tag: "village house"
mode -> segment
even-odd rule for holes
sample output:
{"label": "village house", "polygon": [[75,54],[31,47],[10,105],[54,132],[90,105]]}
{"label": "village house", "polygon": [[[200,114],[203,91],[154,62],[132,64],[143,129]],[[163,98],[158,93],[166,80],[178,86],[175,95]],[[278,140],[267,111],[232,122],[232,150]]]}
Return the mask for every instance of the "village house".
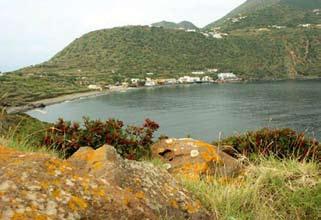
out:
{"label": "village house", "polygon": [[215,69],[207,69],[207,72],[211,73],[215,73],[218,72],[218,69],[214,68]]}
{"label": "village house", "polygon": [[321,10],[319,9],[314,9],[313,12],[314,13],[317,15],[319,15],[321,12]]}
{"label": "village house", "polygon": [[170,85],[177,84],[177,80],[175,78],[171,78],[169,79],[165,79],[165,84]]}
{"label": "village house", "polygon": [[86,88],[93,90],[98,90],[102,91],[102,87],[97,85],[90,85]]}
{"label": "village house", "polygon": [[145,84],[145,80],[143,79],[133,78],[131,79],[130,80],[130,84],[129,82],[130,86],[131,87],[137,87],[144,86]]}
{"label": "village house", "polygon": [[311,27],[311,24],[299,24],[298,26],[300,27],[307,28]]}
{"label": "village house", "polygon": [[179,83],[183,84],[187,84],[196,83],[201,81],[200,77],[196,77],[184,76],[185,77],[180,77],[178,80]]}
{"label": "village house", "polygon": [[218,80],[223,81],[236,81],[240,79],[233,73],[219,73],[218,76]]}
{"label": "village house", "polygon": [[133,84],[138,84],[141,80],[137,78],[133,78],[129,81]]}
{"label": "village house", "polygon": [[157,84],[154,80],[150,78],[146,78],[145,82],[145,86],[150,87],[156,86]]}
{"label": "village house", "polygon": [[271,25],[273,26],[269,26],[276,29],[283,29],[287,27],[285,26]]}
{"label": "village house", "polygon": [[129,87],[129,83],[125,82],[123,82],[122,81],[121,86],[126,88]]}
{"label": "village house", "polygon": [[202,77],[201,81],[204,83],[214,82],[213,78],[208,76],[203,76],[205,77]]}
{"label": "village house", "polygon": [[208,33],[202,32],[200,33],[206,37],[209,37],[210,35]]}

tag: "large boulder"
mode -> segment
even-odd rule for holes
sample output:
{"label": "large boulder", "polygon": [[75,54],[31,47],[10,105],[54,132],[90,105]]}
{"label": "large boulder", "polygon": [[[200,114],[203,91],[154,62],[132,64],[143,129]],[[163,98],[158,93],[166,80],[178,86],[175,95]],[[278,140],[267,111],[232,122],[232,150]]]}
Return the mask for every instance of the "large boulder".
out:
{"label": "large boulder", "polygon": [[193,199],[190,194],[181,187],[166,170],[155,167],[151,164],[125,160],[118,156],[113,147],[105,146],[96,150],[89,148],[82,148],[68,160],[61,160],[45,154],[37,153],[24,153],[0,146],[0,219],[96,219],[152,219],[168,218],[183,219],[214,219],[201,207],[199,202]]}
{"label": "large boulder", "polygon": [[188,138],[184,138],[182,139],[165,139],[161,140],[152,146],[152,157],[161,159],[169,172],[175,175],[183,175],[192,178],[199,178],[205,176],[232,177],[238,175],[242,169],[242,165],[236,160],[220,150],[215,146],[201,141]]}

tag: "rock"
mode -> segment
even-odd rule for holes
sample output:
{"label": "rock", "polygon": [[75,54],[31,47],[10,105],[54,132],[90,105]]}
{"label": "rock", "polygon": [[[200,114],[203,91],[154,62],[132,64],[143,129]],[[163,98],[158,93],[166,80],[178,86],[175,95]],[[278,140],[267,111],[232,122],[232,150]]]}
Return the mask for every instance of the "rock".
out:
{"label": "rock", "polygon": [[56,159],[47,154],[35,153],[23,153],[0,146],[0,219],[122,219],[162,219],[166,218],[183,219],[215,219],[205,209],[201,207],[199,202],[193,199],[191,195],[180,186],[176,181],[166,170],[154,167],[151,163],[130,161],[122,159],[111,146],[104,146],[96,150],[89,148],[82,148],[67,160]]}
{"label": "rock", "polygon": [[238,175],[242,169],[242,165],[236,160],[230,156],[223,152],[218,149],[217,147],[201,141],[187,138],[182,139],[167,139],[161,140],[155,144],[151,147],[152,151],[152,158],[160,158],[164,162],[166,167],[170,173],[182,175],[193,178],[197,178],[208,175],[224,177],[232,177]]}

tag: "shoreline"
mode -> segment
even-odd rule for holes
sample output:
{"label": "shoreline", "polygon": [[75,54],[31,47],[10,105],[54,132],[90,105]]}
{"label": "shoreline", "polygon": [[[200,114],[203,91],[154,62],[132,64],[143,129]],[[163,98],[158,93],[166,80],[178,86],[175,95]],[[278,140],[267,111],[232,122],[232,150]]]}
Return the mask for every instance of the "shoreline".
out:
{"label": "shoreline", "polygon": [[131,88],[118,88],[116,89],[107,90],[101,91],[95,91],[81,92],[63,95],[51,98],[44,99],[32,102],[26,105],[20,106],[10,107],[6,109],[7,113],[9,114],[24,113],[31,110],[41,108],[52,105],[62,103],[68,101],[72,101],[77,100],[83,98],[87,98],[100,96],[109,94],[113,92],[123,92],[133,89]]}
{"label": "shoreline", "polygon": [[[32,102],[28,104],[21,106],[10,107],[6,109],[7,113],[9,114],[24,113],[31,110],[37,109],[56,104],[62,103],[67,101],[71,101],[83,98],[88,98],[100,96],[109,94],[115,92],[125,92],[130,90],[134,90],[148,88],[156,88],[172,86],[184,85],[184,84],[175,84],[171,85],[159,85],[151,87],[121,87],[113,88],[108,90],[100,91],[94,91],[80,92],[69,94],[59,96],[51,98],[44,99]],[[272,82],[292,80],[293,79],[260,79],[262,80],[254,79],[248,79],[250,80],[235,82],[225,82],[222,84],[239,83],[243,83],[248,84],[246,83],[261,82]],[[315,80],[321,80],[321,77],[306,77],[294,79],[294,81]],[[203,84],[208,84],[207,82]],[[217,84],[216,82],[212,84]],[[185,84],[188,85],[192,84]]]}

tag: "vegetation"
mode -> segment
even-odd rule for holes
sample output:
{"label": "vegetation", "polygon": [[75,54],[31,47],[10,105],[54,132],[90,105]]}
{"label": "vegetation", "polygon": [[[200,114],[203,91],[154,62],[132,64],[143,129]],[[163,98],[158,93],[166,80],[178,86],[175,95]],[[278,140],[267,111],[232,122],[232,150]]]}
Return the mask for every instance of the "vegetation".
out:
{"label": "vegetation", "polygon": [[43,133],[48,126],[48,124],[32,118],[24,114],[8,115],[5,110],[0,110],[0,146],[4,146],[9,147],[24,152],[41,152],[53,155],[54,156],[58,156],[57,152],[44,147],[39,147],[39,143],[43,137]]}
{"label": "vegetation", "polygon": [[[205,27],[205,29],[210,29],[214,27],[221,27],[223,30],[228,31],[238,29],[253,27],[266,27],[270,25],[278,25],[292,27],[296,27],[301,24],[321,24],[321,15],[312,10],[321,8],[321,0],[262,0],[249,0],[218,21],[212,23]],[[237,22],[233,22],[232,19],[240,16],[245,18]]]}
{"label": "vegetation", "polygon": [[14,106],[26,104],[34,101],[66,94],[87,91],[88,84],[106,85],[132,78],[145,78],[147,72],[153,72],[155,78],[169,78],[178,77],[189,74],[193,71],[217,68],[223,72],[231,71],[246,79],[264,79],[308,77],[321,75],[321,38],[320,40],[321,29],[315,28],[308,29],[290,28],[265,32],[260,32],[255,29],[247,29],[235,31],[223,39],[217,39],[210,37],[206,37],[200,33],[189,32],[153,27],[125,27],[97,31],[89,33],[73,42],[49,61],[42,64],[20,70],[0,77],[0,84],[2,91],[8,94],[5,100],[1,101],[0,106]]}
{"label": "vegetation", "polygon": [[297,159],[300,161],[311,161],[321,162],[321,146],[319,142],[314,139],[312,140],[306,138],[304,133],[298,134],[294,131],[290,129],[273,129],[265,128],[258,131],[248,132],[242,135],[237,136],[233,136],[219,142],[215,142],[214,144],[219,146],[227,153],[234,157],[238,157],[240,155],[247,157],[251,159],[255,159],[259,155],[264,157],[273,156],[280,159]]}
{"label": "vegetation", "polygon": [[162,21],[160,22],[154,23],[150,26],[157,27],[161,27],[169,29],[182,29],[186,30],[190,29],[197,30],[200,29],[192,23],[188,21],[183,21],[179,23],[170,22],[166,21]]}
{"label": "vegetation", "polygon": [[96,149],[106,144],[114,146],[119,154],[128,159],[137,160],[150,155],[150,147],[153,142],[153,134],[159,127],[159,125],[153,121],[146,119],[144,123],[141,127],[133,126],[129,126],[125,127],[122,121],[111,119],[105,122],[98,120],[91,120],[87,118],[84,118],[84,123],[83,127],[76,123],[67,122],[61,119],[49,129],[43,140],[42,145],[59,152],[66,157],[69,157],[81,147],[89,146]]}
{"label": "vegetation", "polygon": [[281,161],[273,158],[259,158],[260,162],[255,164],[250,164],[247,168],[245,174],[237,179],[233,179],[229,180],[209,177],[207,180],[194,180],[182,178],[183,185],[196,196],[202,203],[206,207],[217,214],[218,219],[228,220],[235,219],[258,219],[262,220],[279,219],[300,219],[304,220],[317,219],[321,218],[321,178],[320,166],[315,163],[300,162],[293,160],[285,160]]}

